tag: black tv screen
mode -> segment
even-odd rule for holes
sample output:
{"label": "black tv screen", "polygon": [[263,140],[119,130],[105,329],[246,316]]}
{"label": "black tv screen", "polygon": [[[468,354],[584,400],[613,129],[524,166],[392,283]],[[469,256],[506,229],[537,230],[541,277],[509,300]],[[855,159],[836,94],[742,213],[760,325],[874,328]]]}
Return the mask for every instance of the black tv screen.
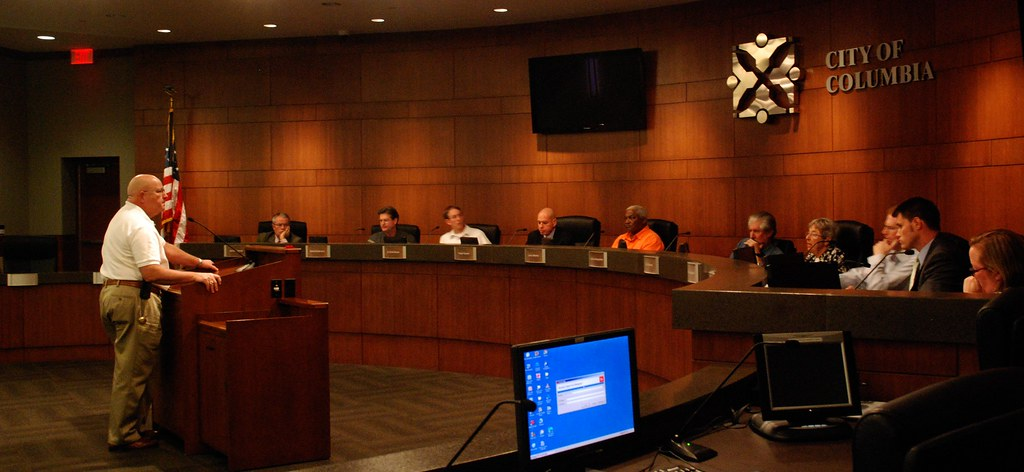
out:
{"label": "black tv screen", "polygon": [[533,132],[539,134],[557,134],[602,131],[645,130],[647,111],[643,56],[643,52],[640,48],[629,49],[569,55],[533,58],[529,59],[530,90]]}

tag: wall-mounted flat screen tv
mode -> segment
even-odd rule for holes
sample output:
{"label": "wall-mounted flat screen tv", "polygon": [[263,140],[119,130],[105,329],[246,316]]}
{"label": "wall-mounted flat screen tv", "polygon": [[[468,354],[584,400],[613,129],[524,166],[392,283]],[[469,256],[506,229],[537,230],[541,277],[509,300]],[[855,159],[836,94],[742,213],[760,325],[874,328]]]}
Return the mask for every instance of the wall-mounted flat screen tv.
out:
{"label": "wall-mounted flat screen tv", "polygon": [[530,90],[533,134],[558,134],[606,131],[641,130],[647,127],[647,110],[643,53],[640,48],[559,56],[538,57],[529,59]]}

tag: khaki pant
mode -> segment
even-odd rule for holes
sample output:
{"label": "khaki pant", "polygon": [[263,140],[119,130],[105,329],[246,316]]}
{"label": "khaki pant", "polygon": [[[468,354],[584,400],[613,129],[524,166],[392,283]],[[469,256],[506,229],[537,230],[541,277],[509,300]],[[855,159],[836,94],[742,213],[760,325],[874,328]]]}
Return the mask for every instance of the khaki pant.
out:
{"label": "khaki pant", "polygon": [[152,294],[148,300],[139,299],[139,288],[124,286],[105,286],[100,293],[100,317],[107,335],[114,347],[115,357],[107,441],[112,445],[128,444],[141,439],[140,431],[151,423],[150,415],[152,404],[149,385],[150,377],[158,359],[161,336],[161,303],[158,295]]}

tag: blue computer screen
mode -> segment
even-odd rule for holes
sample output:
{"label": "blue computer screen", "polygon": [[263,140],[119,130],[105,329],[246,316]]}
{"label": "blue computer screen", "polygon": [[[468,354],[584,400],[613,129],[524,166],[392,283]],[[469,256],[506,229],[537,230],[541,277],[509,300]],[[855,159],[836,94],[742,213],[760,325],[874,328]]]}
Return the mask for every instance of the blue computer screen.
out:
{"label": "blue computer screen", "polygon": [[628,335],[624,335],[581,343],[526,351],[522,353],[526,397],[537,404],[537,409],[527,414],[529,436],[530,458],[536,459],[611,438],[629,434],[635,431],[631,355]]}

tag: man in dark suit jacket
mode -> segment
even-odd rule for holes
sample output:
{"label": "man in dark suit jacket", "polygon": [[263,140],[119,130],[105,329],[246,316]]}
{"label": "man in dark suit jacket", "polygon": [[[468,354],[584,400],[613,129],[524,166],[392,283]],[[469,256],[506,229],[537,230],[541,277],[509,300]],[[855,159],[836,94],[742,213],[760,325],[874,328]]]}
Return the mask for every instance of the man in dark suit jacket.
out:
{"label": "man in dark suit jacket", "polygon": [[934,203],[921,197],[912,197],[899,205],[892,214],[897,220],[899,239],[903,248],[917,250],[918,266],[912,273],[910,291],[931,291],[960,292],[971,267],[968,255],[969,245],[966,240],[950,233],[940,232],[940,217],[938,208]]}
{"label": "man in dark suit jacket", "polygon": [[552,208],[544,208],[538,213],[537,222],[538,229],[529,233],[526,242],[527,245],[562,245],[569,246],[574,245],[574,239],[572,235],[565,230],[557,230],[557,219]]}
{"label": "man in dark suit jacket", "polygon": [[257,237],[257,242],[295,244],[304,242],[302,237],[301,237],[290,232],[290,217],[285,213],[281,212],[274,215],[271,220],[272,226],[272,231],[260,233]]}

